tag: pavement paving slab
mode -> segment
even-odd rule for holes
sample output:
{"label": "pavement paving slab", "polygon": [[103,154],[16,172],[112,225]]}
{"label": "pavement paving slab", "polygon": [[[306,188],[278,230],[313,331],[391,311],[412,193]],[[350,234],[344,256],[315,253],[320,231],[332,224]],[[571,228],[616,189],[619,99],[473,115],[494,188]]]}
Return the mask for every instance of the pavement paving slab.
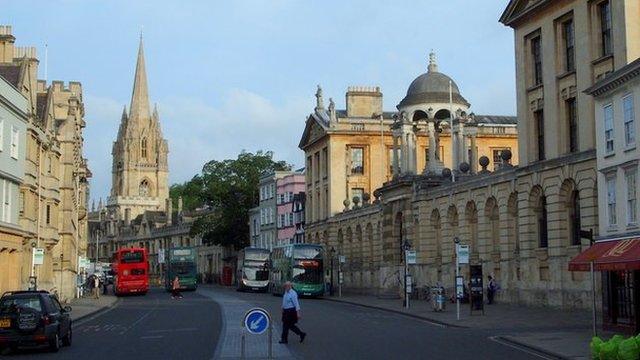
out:
{"label": "pavement paving slab", "polygon": [[[245,359],[268,359],[268,346],[269,342],[268,331],[260,335],[253,335],[248,333],[243,329],[242,322],[247,311],[257,306],[257,304],[232,296],[225,291],[222,291],[211,288],[205,289],[201,287],[198,291],[201,295],[209,297],[219,304],[221,308],[222,318],[222,329],[214,359],[241,359],[242,338],[244,334],[245,341]],[[273,324],[272,347],[272,354],[274,358],[281,359],[293,359],[295,358],[286,346],[278,343],[281,328],[275,321]],[[271,314],[272,319],[279,319],[277,315]]]}

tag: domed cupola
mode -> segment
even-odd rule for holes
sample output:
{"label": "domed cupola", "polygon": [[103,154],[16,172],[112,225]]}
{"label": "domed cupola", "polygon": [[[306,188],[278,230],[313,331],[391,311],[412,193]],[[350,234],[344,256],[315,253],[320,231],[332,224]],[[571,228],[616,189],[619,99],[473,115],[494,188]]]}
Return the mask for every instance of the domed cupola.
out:
{"label": "domed cupola", "polygon": [[456,104],[464,106],[468,108],[470,105],[465,98],[461,95],[457,84],[448,76],[438,71],[438,67],[436,61],[435,54],[431,52],[429,58],[429,63],[427,72],[417,77],[410,85],[406,95],[402,101],[397,106],[398,109],[414,105],[437,103],[449,103],[450,88],[451,83],[452,102]]}

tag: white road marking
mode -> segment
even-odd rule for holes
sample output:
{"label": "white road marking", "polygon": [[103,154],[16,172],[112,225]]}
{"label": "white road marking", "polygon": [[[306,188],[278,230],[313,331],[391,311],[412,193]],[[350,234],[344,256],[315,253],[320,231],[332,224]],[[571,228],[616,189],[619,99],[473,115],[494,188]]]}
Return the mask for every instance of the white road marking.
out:
{"label": "white road marking", "polygon": [[140,339],[159,339],[165,337],[161,335],[156,335],[154,336],[141,336]]}

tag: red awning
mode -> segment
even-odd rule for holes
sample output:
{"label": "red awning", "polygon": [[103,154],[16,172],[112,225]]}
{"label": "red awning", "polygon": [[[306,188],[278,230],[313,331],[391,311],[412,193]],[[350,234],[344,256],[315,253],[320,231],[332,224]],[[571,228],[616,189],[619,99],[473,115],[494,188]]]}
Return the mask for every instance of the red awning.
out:
{"label": "red awning", "polygon": [[594,243],[591,247],[579,254],[569,262],[569,271],[590,271],[590,262],[594,260],[594,269],[598,271],[631,270],[640,270],[640,238],[625,239],[604,241]]}

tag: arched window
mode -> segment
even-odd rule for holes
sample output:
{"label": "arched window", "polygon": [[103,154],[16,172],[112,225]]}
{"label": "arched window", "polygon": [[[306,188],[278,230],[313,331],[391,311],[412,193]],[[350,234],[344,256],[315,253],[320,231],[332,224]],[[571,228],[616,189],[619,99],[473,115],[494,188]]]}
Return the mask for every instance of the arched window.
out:
{"label": "arched window", "polygon": [[141,141],[141,157],[146,159],[147,157],[147,141],[146,137],[143,137]]}
{"label": "arched window", "polygon": [[145,179],[140,183],[139,188],[139,195],[142,196],[149,196],[149,183],[147,179]]}

